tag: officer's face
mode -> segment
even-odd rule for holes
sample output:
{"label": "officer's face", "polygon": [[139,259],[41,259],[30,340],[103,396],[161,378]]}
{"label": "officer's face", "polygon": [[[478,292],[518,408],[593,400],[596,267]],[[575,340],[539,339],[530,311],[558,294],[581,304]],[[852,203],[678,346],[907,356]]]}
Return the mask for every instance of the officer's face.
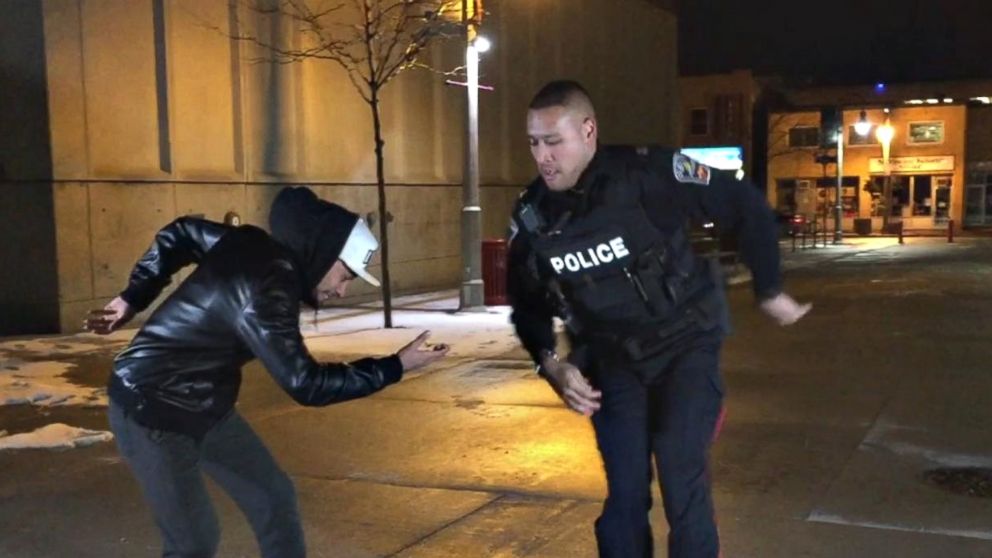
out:
{"label": "officer's face", "polygon": [[576,183],[595,153],[596,147],[596,124],[594,120],[566,107],[555,106],[541,109],[529,110],[527,120],[527,127],[531,152],[537,164],[538,170],[545,183],[551,190],[562,191],[572,188]]}

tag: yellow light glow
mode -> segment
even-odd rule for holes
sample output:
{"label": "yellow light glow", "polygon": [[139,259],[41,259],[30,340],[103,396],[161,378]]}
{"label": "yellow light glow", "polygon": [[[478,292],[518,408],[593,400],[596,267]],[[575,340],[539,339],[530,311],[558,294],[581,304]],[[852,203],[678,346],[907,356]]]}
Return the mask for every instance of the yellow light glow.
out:
{"label": "yellow light glow", "polygon": [[884,124],[877,127],[876,133],[876,137],[883,145],[891,142],[894,136],[894,129],[888,120]]}
{"label": "yellow light glow", "polygon": [[479,35],[473,41],[475,48],[479,53],[483,53],[488,51],[491,47],[491,42],[484,36]]}

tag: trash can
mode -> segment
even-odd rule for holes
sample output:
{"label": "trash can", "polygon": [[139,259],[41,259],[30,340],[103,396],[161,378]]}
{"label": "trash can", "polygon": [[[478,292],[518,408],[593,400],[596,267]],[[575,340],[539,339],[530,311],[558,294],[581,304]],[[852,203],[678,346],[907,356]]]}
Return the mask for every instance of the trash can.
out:
{"label": "trash can", "polygon": [[484,284],[484,304],[487,306],[508,304],[506,285],[507,265],[507,242],[502,239],[487,239],[482,241],[482,273]]}
{"label": "trash can", "polygon": [[854,229],[856,233],[861,236],[867,236],[871,234],[872,224],[872,220],[869,218],[854,218]]}

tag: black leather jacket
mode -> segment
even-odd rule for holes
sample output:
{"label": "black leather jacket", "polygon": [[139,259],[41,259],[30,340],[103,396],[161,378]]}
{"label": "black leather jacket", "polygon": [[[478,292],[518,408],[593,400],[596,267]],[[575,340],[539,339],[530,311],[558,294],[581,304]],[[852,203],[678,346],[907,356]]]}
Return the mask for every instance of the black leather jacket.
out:
{"label": "black leather jacket", "polygon": [[307,281],[300,269],[304,264],[291,246],[283,246],[258,227],[246,226],[234,228],[203,220],[182,217],[160,231],[151,247],[135,266],[122,297],[139,312],[149,306],[179,269],[189,264],[198,264],[194,272],[154,311],[126,349],[115,360],[108,390],[110,398],[145,426],[200,436],[232,409],[240,387],[242,365],[254,358],[259,358],[280,386],[302,405],[319,406],[365,396],[400,380],[403,370],[398,356],[367,358],[351,363],[318,363],[308,352],[299,329],[300,302]]}

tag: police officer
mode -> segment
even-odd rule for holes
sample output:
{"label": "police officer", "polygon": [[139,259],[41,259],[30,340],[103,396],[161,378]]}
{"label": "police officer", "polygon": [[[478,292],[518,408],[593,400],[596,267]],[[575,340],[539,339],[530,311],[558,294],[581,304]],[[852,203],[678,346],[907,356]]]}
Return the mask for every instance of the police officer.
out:
{"label": "police officer", "polygon": [[[595,528],[600,557],[653,557],[653,541],[648,518],[653,453],[670,531],[669,558],[716,558],[719,552],[707,462],[709,446],[721,408],[723,387],[718,369],[720,344],[727,330],[726,305],[717,265],[692,253],[687,230],[690,219],[711,221],[738,234],[744,260],[753,273],[753,288],[761,309],[784,326],[795,322],[811,309],[781,291],[777,230],[772,214],[759,190],[730,174],[712,169],[669,149],[598,146],[595,111],[586,91],[575,81],[554,81],[541,88],[528,107],[527,127],[531,151],[541,174],[522,192],[511,221],[508,287],[517,335],[545,378],[569,408],[591,418],[607,477],[608,495]],[[556,315],[564,321],[572,350],[567,359],[558,359],[552,320]]]}

